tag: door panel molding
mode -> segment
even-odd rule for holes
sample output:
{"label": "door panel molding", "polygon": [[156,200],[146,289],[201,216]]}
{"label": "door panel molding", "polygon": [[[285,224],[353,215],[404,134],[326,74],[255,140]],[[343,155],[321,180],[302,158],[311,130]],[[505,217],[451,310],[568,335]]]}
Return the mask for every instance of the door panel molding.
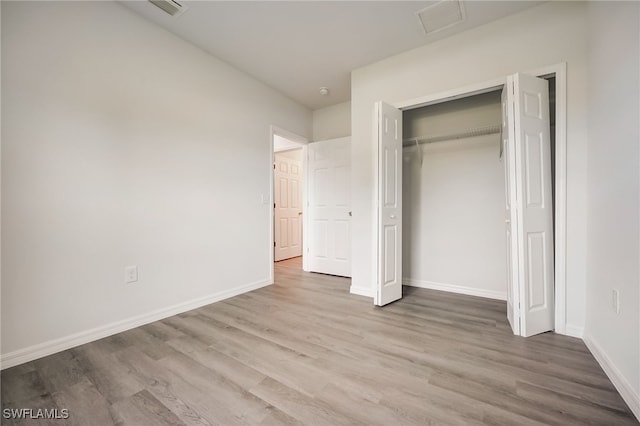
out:
{"label": "door panel molding", "polygon": [[512,262],[512,266],[518,268],[518,278],[520,294],[520,335],[527,337],[554,329],[553,223],[551,177],[551,152],[548,84],[547,80],[524,74],[516,74],[508,78],[507,87],[509,92],[513,89],[514,113],[510,124],[514,131],[509,143],[515,151],[515,161],[512,165],[515,171],[516,197],[511,199],[511,204],[516,206],[517,218],[517,226],[512,226],[512,232],[516,233],[518,244],[518,262]]}
{"label": "door panel molding", "polygon": [[310,242],[307,256],[307,270],[314,272],[351,277],[351,205],[350,184],[351,150],[350,138],[339,138],[330,140],[313,142],[308,145],[308,219],[310,224],[308,236]]}
{"label": "door panel molding", "polygon": [[402,111],[382,102],[377,102],[376,106],[378,125],[377,137],[378,151],[378,198],[377,221],[378,225],[376,238],[378,250],[377,255],[377,288],[375,293],[374,304],[382,306],[402,298]]}

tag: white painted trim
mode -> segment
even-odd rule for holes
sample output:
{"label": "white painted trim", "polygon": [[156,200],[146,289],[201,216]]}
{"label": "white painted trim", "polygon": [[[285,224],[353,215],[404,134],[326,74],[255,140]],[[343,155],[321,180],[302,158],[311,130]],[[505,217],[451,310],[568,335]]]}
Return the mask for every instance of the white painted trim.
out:
{"label": "white painted trim", "polygon": [[[381,278],[380,273],[380,241],[381,237],[379,234],[380,211],[379,206],[380,201],[379,197],[380,189],[380,155],[379,151],[380,147],[380,115],[381,101],[374,102],[372,126],[374,138],[373,141],[374,146],[373,153],[373,169],[374,173],[373,182],[373,197],[372,232],[374,238],[374,242],[371,246],[372,254],[374,260],[373,264],[374,266],[372,275],[374,286],[375,287],[369,291],[373,300],[373,304],[379,306],[380,290],[380,282]],[[400,265],[402,265],[402,259],[400,259]],[[402,220],[402,215],[399,219]]]}
{"label": "white painted trim", "polygon": [[634,390],[631,384],[618,369],[605,352],[587,332],[583,339],[585,344],[604,371],[615,387],[636,417],[640,422],[640,394]]}
{"label": "white painted trim", "polygon": [[302,206],[303,217],[302,230],[302,267],[303,271],[309,271],[307,254],[309,251],[309,219],[308,207],[309,201],[308,194],[309,190],[308,155],[308,144],[304,144],[302,147],[302,153],[303,183]]}
{"label": "white painted trim", "polygon": [[582,339],[584,334],[584,328],[580,326],[576,326],[571,324],[566,324],[564,333],[559,333],[557,332],[555,333],[567,335],[568,336]]}
{"label": "white painted trim", "polygon": [[274,272],[275,252],[274,242],[275,240],[275,229],[274,222],[275,218],[274,205],[274,193],[275,189],[274,182],[275,175],[274,174],[275,154],[274,149],[275,144],[274,141],[274,136],[276,133],[276,126],[270,126],[269,145],[269,163],[268,167],[269,173],[269,203],[267,207],[268,213],[269,240],[267,243],[269,247],[269,267],[268,265],[269,273],[269,279],[272,284],[275,280]]}
{"label": "white painted trim", "polygon": [[271,125],[271,131],[272,135],[275,134],[291,141],[299,144],[304,145],[308,144],[308,139],[305,137],[275,125]]}
{"label": "white painted trim", "polygon": [[504,77],[465,86],[416,98],[392,104],[395,107],[402,110],[408,110],[468,97],[473,95],[477,95],[490,92],[495,90],[499,90],[506,84],[506,76]]}
{"label": "white painted trim", "polygon": [[295,144],[297,145],[292,145],[278,148],[274,148],[274,153],[277,153],[291,151],[299,150],[303,148],[303,146],[301,145]]}
{"label": "white painted trim", "polygon": [[[555,154],[556,158],[555,171],[555,243],[554,247],[555,265],[555,292],[554,296],[555,304],[555,332],[559,334],[567,334],[566,327],[566,311],[567,307],[566,292],[566,275],[567,203],[567,142],[566,131],[567,109],[567,64],[564,62],[523,72],[540,77],[555,74],[556,80],[556,147]],[[397,108],[407,110],[487,92],[498,89],[506,83],[507,76],[474,84],[391,104]],[[374,168],[374,182],[378,180],[377,162]],[[374,218],[376,217],[377,209],[374,202]]]}
{"label": "white painted trim", "polygon": [[498,291],[480,289],[464,286],[430,281],[416,280],[409,278],[403,278],[403,285],[414,287],[436,290],[479,297],[506,301],[507,297],[507,293]]}
{"label": "white painted trim", "polygon": [[312,143],[331,142],[340,142],[351,143],[352,138],[350,137],[352,136],[344,136],[340,137],[327,139],[324,139],[310,142],[310,144]]}
{"label": "white painted trim", "polygon": [[273,284],[268,280],[262,280],[249,284],[240,286],[164,308],[159,309],[140,315],[106,325],[59,338],[1,355],[0,360],[0,369],[5,369],[84,344],[150,323],[188,311]]}
{"label": "white painted trim", "polygon": [[562,63],[552,67],[556,80],[556,104],[555,183],[555,241],[554,250],[555,260],[554,264],[555,270],[554,282],[555,286],[555,332],[561,334],[566,333],[566,312],[567,308],[566,291],[567,228],[567,134],[566,130],[567,116],[567,63]]}
{"label": "white painted trim", "polygon": [[575,333],[579,330],[580,338],[582,334],[582,328],[573,326],[573,330],[567,330],[566,317],[567,302],[566,297],[566,272],[567,206],[567,144],[566,131],[567,109],[567,64],[565,62],[557,64],[526,71],[525,74],[534,75],[540,77],[555,75],[556,83],[556,128],[555,135],[556,139],[555,154],[555,200],[554,237],[555,241],[554,248],[554,283],[555,287],[554,298],[554,329],[555,333],[578,337]]}
{"label": "white painted trim", "polygon": [[375,293],[372,289],[368,288],[362,288],[351,286],[350,289],[350,293],[354,295],[365,296],[365,297],[374,298]]}

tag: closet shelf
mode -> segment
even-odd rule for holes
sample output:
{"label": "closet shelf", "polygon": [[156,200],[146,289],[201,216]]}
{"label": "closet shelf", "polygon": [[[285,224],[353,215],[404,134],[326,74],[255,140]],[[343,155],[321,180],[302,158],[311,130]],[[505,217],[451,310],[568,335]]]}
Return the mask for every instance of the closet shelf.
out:
{"label": "closet shelf", "polygon": [[496,125],[468,129],[463,131],[438,135],[427,135],[403,139],[403,146],[412,146],[417,143],[420,144],[438,142],[480,136],[500,133],[502,127],[501,123]]}

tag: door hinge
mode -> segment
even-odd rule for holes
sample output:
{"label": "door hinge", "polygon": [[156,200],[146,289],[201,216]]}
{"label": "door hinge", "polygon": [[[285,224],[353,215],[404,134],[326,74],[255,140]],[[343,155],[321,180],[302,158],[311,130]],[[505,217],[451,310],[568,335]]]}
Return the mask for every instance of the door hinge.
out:
{"label": "door hinge", "polygon": [[274,210],[276,207],[276,203],[274,203],[273,207],[274,205]]}
{"label": "door hinge", "polygon": [[276,247],[276,242],[274,240],[274,247]]}
{"label": "door hinge", "polygon": [[274,170],[276,169],[276,165],[274,162],[273,166]]}

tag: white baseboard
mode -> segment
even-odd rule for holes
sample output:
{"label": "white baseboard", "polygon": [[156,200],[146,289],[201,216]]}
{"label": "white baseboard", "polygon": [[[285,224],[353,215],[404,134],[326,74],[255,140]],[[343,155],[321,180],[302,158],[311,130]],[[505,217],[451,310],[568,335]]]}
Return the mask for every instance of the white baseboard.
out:
{"label": "white baseboard", "polygon": [[584,331],[583,327],[571,325],[572,324],[566,324],[565,327],[564,333],[560,333],[571,337],[582,338],[583,338],[584,332]]}
{"label": "white baseboard", "polygon": [[0,369],[5,369],[68,349],[156,321],[191,310],[241,294],[272,284],[271,280],[262,280],[250,284],[244,285],[196,299],[153,311],[144,314],[106,325],[45,342],[4,354],[0,355]]}
{"label": "white baseboard", "polygon": [[469,287],[450,284],[427,281],[417,280],[409,278],[403,278],[403,285],[436,290],[444,291],[461,294],[486,298],[501,300],[506,300],[507,295],[506,292],[501,292],[497,291],[480,289]]}
{"label": "white baseboard", "polygon": [[640,393],[636,392],[626,378],[622,374],[600,346],[587,334],[582,338],[585,344],[620,394],[638,420],[640,421]]}
{"label": "white baseboard", "polygon": [[350,288],[350,292],[351,294],[363,296],[372,298],[374,297],[374,293],[372,289],[367,288],[363,288],[351,286]]}

